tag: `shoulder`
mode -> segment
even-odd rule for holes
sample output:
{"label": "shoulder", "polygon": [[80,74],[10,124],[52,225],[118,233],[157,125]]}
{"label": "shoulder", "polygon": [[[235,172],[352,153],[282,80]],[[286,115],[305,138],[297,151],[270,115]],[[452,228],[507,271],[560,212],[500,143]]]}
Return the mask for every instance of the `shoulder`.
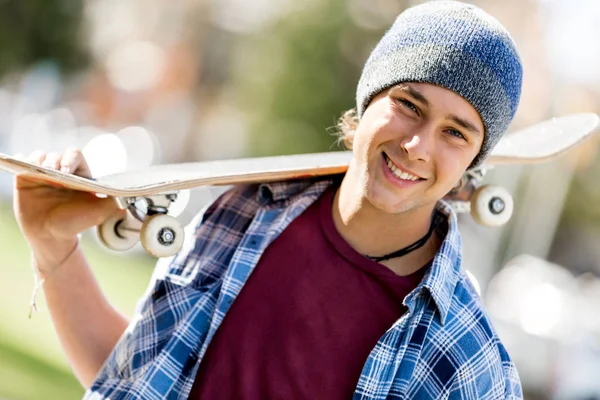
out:
{"label": "shoulder", "polygon": [[[431,385],[436,387],[440,396],[452,399],[476,398],[481,399],[522,399],[520,379],[517,370],[490,319],[480,298],[466,274],[461,271],[445,323],[441,324],[439,318],[433,317],[426,334],[421,354],[422,356],[416,366],[415,375],[420,376],[428,376],[422,383],[424,387]],[[433,390],[430,386],[427,390]]]}
{"label": "shoulder", "polygon": [[[228,255],[234,251],[260,211],[274,210],[276,214],[288,215],[287,210],[298,206],[302,207],[311,202],[323,192],[331,183],[331,179],[321,179],[303,179],[265,183],[235,185],[224,192],[199,212],[186,227],[184,244],[181,251],[173,257],[162,259],[157,263],[155,279],[168,278],[181,284],[187,284],[199,273],[214,273],[216,265],[224,263]],[[261,224],[273,224],[272,218],[263,218]],[[220,271],[224,268],[216,268]]]}
{"label": "shoulder", "polygon": [[226,190],[199,210],[185,227],[184,232],[184,242],[180,251],[172,257],[162,258],[157,261],[152,279],[154,281],[167,279],[181,285],[188,284],[194,277],[195,266],[198,262],[200,255],[206,253],[209,247],[214,244],[223,245],[237,243],[243,235],[253,217],[260,206],[257,199],[258,185],[237,185]]}

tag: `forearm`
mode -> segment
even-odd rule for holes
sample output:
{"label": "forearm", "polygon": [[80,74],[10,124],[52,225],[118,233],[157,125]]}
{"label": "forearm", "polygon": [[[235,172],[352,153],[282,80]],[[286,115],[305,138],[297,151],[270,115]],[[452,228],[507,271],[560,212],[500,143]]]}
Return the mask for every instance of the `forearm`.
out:
{"label": "forearm", "polygon": [[81,250],[78,246],[74,251],[56,271],[43,277],[45,281],[43,287],[46,300],[54,326],[64,350],[76,376],[84,387],[89,388],[104,362],[129,323],[126,318],[118,313],[108,302],[101,290]]}

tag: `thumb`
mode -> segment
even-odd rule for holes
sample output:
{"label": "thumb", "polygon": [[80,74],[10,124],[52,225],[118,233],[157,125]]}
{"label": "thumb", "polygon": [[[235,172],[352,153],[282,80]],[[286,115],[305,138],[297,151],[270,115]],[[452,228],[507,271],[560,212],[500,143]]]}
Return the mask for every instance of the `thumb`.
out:
{"label": "thumb", "polygon": [[126,210],[119,209],[113,199],[109,198],[98,198],[83,192],[67,204],[62,205],[56,208],[53,212],[49,224],[54,234],[57,238],[62,236],[71,237],[93,227],[101,224],[112,216],[122,214],[125,218]]}

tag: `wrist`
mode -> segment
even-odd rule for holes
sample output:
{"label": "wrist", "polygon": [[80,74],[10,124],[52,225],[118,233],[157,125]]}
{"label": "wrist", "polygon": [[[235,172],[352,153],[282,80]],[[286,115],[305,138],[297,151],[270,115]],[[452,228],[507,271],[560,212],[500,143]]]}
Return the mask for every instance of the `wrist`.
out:
{"label": "wrist", "polygon": [[56,274],[57,270],[61,269],[68,260],[79,250],[79,239],[73,245],[72,249],[63,257],[61,261],[50,263],[48,259],[46,258],[44,263],[40,264],[39,257],[41,256],[34,253],[36,252],[32,252],[34,275],[35,283],[30,302],[29,318],[31,318],[33,312],[37,310],[36,300],[37,294],[44,284],[47,278],[51,277]]}
{"label": "wrist", "polygon": [[79,249],[79,239],[75,238],[74,240],[64,244],[56,245],[50,249],[34,248],[32,251],[32,260],[35,269],[40,278],[43,279],[47,276],[52,274],[70,259],[75,252]]}

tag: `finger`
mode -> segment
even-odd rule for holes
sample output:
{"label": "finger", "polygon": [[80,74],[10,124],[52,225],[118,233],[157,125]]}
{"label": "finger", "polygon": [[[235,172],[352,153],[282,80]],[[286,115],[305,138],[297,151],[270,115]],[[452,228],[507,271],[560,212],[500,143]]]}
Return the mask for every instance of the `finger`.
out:
{"label": "finger", "polygon": [[128,211],[119,209],[115,202],[113,198],[95,198],[93,201],[95,206],[93,210],[90,215],[93,226],[97,226],[101,224],[111,217],[116,216],[120,216],[125,217]]}
{"label": "finger", "polygon": [[66,150],[62,158],[61,163],[60,170],[63,172],[73,174],[87,178],[91,178],[91,172],[81,150],[74,148],[70,148]]}
{"label": "finger", "polygon": [[64,153],[61,162],[61,166],[60,171],[67,173],[74,173],[77,169],[81,161],[80,153],[77,149],[69,148]]}
{"label": "finger", "polygon": [[44,167],[57,170],[60,168],[61,160],[62,156],[60,154],[56,153],[48,153],[44,159],[44,160],[40,166]]}
{"label": "finger", "polygon": [[40,150],[37,150],[33,152],[27,157],[27,161],[34,164],[41,165],[46,157],[46,153],[45,152]]}

